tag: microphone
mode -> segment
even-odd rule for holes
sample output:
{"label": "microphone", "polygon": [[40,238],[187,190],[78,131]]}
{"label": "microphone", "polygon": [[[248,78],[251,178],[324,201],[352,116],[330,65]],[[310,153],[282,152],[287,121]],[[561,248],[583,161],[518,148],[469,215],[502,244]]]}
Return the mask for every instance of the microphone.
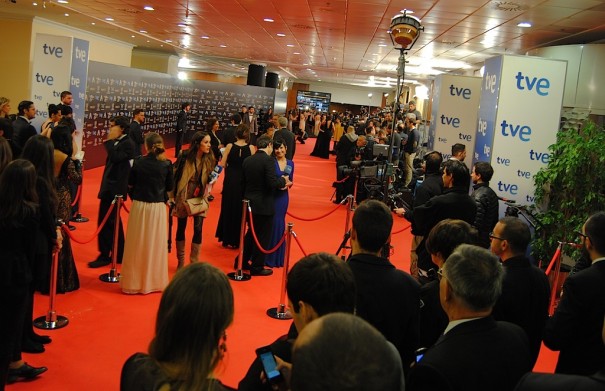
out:
{"label": "microphone", "polygon": [[223,170],[223,166],[220,165],[216,165],[214,169],[211,173],[209,177],[209,184],[213,184],[215,183],[222,172]]}
{"label": "microphone", "polygon": [[292,171],[292,167],[290,165],[286,165],[285,169],[284,170],[284,174],[286,175],[290,175]]}

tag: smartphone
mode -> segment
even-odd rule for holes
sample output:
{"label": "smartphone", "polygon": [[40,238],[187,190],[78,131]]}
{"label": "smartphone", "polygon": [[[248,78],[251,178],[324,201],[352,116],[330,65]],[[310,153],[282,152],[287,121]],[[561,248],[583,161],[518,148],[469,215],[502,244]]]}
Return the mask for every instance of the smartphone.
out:
{"label": "smartphone", "polygon": [[260,348],[255,351],[262,364],[264,373],[267,379],[270,384],[275,384],[279,383],[283,380],[283,376],[277,368],[277,363],[270,347],[266,346]]}

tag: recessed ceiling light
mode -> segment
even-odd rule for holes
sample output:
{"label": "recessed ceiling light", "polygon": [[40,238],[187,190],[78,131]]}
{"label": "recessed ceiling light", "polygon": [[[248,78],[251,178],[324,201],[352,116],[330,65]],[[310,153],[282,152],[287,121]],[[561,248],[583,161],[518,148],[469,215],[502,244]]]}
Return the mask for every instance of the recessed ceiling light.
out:
{"label": "recessed ceiling light", "polygon": [[110,17],[106,17],[105,20],[108,21],[114,21],[114,19]]}
{"label": "recessed ceiling light", "polygon": [[263,20],[266,22],[273,22],[275,21],[271,18],[264,18]]}
{"label": "recessed ceiling light", "polygon": [[154,11],[154,8],[151,6],[144,6],[144,10],[150,11]]}
{"label": "recessed ceiling light", "polygon": [[179,27],[187,27],[187,24],[183,23],[180,23],[176,25]]}
{"label": "recessed ceiling light", "polygon": [[382,47],[387,47],[387,45],[385,44],[380,44],[377,46]]}
{"label": "recessed ceiling light", "polygon": [[36,6],[39,5],[35,2],[31,4],[34,6]]}
{"label": "recessed ceiling light", "polygon": [[135,38],[135,35],[131,35],[131,38]]}
{"label": "recessed ceiling light", "polygon": [[296,55],[300,55],[300,53],[299,52],[295,52],[292,54]]}
{"label": "recessed ceiling light", "polygon": [[317,80],[320,82],[323,80],[319,79]]}
{"label": "recessed ceiling light", "polygon": [[150,40],[145,41],[148,43],[150,43]]}
{"label": "recessed ceiling light", "polygon": [[276,35],[280,37],[285,37],[286,35],[282,33],[277,33]]}
{"label": "recessed ceiling light", "polygon": [[285,45],[288,47],[293,47],[296,45],[290,44]]}
{"label": "recessed ceiling light", "polygon": [[164,41],[167,43],[172,43],[172,40],[168,39]]}
{"label": "recessed ceiling light", "polygon": [[529,22],[521,22],[517,24],[518,27],[527,28],[533,27],[531,26],[533,25]]}
{"label": "recessed ceiling light", "polygon": [[163,43],[162,45],[161,43],[160,47],[164,47]]}
{"label": "recessed ceiling light", "polygon": [[66,0],[58,0],[57,2],[61,4],[67,4],[70,3]]}
{"label": "recessed ceiling light", "polygon": [[202,39],[210,39],[210,37],[208,36],[201,36]]}
{"label": "recessed ceiling light", "polygon": [[223,44],[219,45],[221,48],[226,48],[227,46]]}
{"label": "recessed ceiling light", "polygon": [[69,15],[69,13],[65,13],[64,16],[68,17]]}
{"label": "recessed ceiling light", "polygon": [[91,22],[91,25],[96,25],[96,23],[95,22]]}
{"label": "recessed ceiling light", "polygon": [[147,34],[149,32],[145,30],[140,30],[140,33],[145,34]]}

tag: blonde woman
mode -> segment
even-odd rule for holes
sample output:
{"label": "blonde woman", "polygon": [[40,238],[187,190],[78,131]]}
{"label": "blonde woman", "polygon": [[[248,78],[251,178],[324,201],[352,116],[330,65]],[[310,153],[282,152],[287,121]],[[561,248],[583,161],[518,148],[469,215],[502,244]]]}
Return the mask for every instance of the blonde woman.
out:
{"label": "blonde woman", "polygon": [[146,294],[151,292],[164,290],[168,284],[168,268],[167,229],[168,215],[166,206],[167,194],[173,187],[173,175],[172,164],[166,157],[162,137],[156,133],[149,133],[145,139],[146,155],[135,160],[129,176],[129,193],[133,200],[126,236],[120,283],[123,292],[129,294]]}

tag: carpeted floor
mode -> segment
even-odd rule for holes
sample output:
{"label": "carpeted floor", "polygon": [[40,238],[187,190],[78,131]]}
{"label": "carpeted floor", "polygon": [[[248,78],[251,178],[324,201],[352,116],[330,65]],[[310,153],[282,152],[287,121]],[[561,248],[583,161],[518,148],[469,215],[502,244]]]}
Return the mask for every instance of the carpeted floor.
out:
{"label": "carpeted floor", "polygon": [[[132,296],[122,294],[118,284],[101,282],[98,277],[110,268],[90,269],[86,264],[98,255],[96,239],[85,245],[72,243],[81,283],[80,290],[57,296],[56,312],[69,318],[69,325],[63,329],[37,332],[53,337],[44,354],[24,354],[25,360],[35,366],[47,366],[50,370],[35,381],[15,383],[7,388],[14,391],[32,390],[118,390],[121,365],[134,352],[145,351],[153,335],[155,316],[160,297],[160,293]],[[228,329],[228,353],[218,375],[226,385],[236,386],[253,359],[255,348],[268,344],[287,331],[291,322],[272,319],[265,314],[266,310],[278,306],[283,269],[275,269],[273,275],[268,277],[256,277],[246,282],[232,282],[235,296],[235,317],[233,325]],[[329,161],[308,156],[315,141],[310,139],[306,145],[297,145],[294,185],[290,191],[290,213],[297,217],[311,218],[324,215],[337,207],[330,200],[333,190],[331,185],[335,175],[335,165],[333,156]],[[288,216],[286,222],[292,222],[301,244],[307,253],[322,251],[335,252],[343,238],[346,210],[344,206],[319,221],[300,221]],[[201,258],[227,272],[231,272],[236,250],[224,249],[214,237],[220,206],[221,179],[213,191],[215,198],[204,224]],[[92,221],[75,225],[78,229],[72,233],[80,240],[91,238],[95,231],[98,208],[97,194],[102,174],[102,168],[85,171],[81,212]],[[410,237],[409,230],[393,236],[394,253],[390,260],[399,268],[409,270],[408,258]],[[552,373],[556,360],[556,354],[543,347],[536,370]],[[48,297],[36,294],[34,316],[44,315],[48,308]],[[292,246],[292,263],[302,257],[302,252],[294,242]],[[174,273],[176,268],[175,250],[169,255],[170,273]],[[404,220],[396,217],[394,231],[400,230],[409,224]],[[122,212],[123,219],[127,221],[127,214]]]}

